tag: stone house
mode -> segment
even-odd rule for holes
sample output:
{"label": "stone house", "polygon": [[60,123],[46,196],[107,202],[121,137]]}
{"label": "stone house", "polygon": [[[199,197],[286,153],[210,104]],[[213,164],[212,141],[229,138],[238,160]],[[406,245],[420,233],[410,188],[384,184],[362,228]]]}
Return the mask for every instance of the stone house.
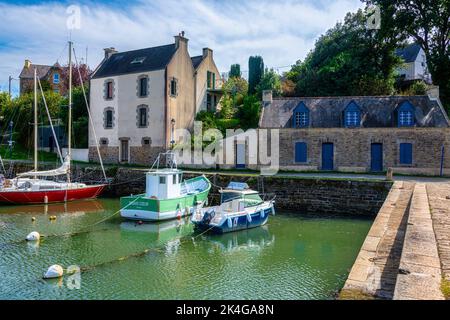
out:
{"label": "stone house", "polygon": [[398,75],[402,78],[407,81],[418,80],[424,80],[425,82],[430,84],[432,82],[430,73],[428,69],[426,56],[424,51],[419,44],[414,44],[407,45],[407,46],[403,48],[398,48],[395,53],[403,60],[403,64],[397,71]]}
{"label": "stone house", "polygon": [[425,96],[318,97],[272,98],[271,92],[265,93],[260,124],[260,129],[279,129],[279,164],[281,170],[296,170],[300,171],[321,170],[352,172],[382,172],[392,167],[396,173],[439,175],[442,167],[444,174],[450,174],[450,133],[449,120],[440,102],[436,90]]}
{"label": "stone house", "polygon": [[175,136],[176,129],[192,129],[196,113],[202,110],[216,110],[222,93],[221,89],[220,74],[214,62],[212,49],[205,48],[202,55],[191,57],[188,50],[188,41],[183,32],[175,37],[175,41],[171,44],[119,53],[113,48],[105,49],[105,57],[93,74],[90,81],[90,108],[98,140],[96,141],[91,127],[89,134],[89,160],[98,161],[95,143],[99,143],[103,160],[108,163],[129,163],[151,165],[157,155],[171,147],[173,143],[177,142],[179,137]]}
{"label": "stone house", "polygon": [[57,62],[53,65],[43,65],[33,64],[30,60],[26,59],[23,68],[19,76],[20,88],[20,93],[21,95],[28,92],[32,92],[34,89],[34,71],[36,68],[37,76],[40,80],[42,85],[44,86],[44,81],[49,85],[51,90],[62,95],[66,95],[66,91],[64,85],[63,73],[62,72],[64,68]]}

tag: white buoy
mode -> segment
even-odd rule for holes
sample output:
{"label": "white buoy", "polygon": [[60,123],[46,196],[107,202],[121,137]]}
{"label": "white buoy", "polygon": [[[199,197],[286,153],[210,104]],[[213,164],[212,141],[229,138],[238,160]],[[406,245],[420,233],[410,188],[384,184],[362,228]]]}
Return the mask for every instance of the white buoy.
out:
{"label": "white buoy", "polygon": [[53,265],[49,267],[47,271],[44,275],[44,279],[49,279],[60,278],[62,277],[64,272],[62,267],[59,265]]}
{"label": "white buoy", "polygon": [[40,239],[40,234],[38,232],[34,231],[32,232],[31,233],[27,235],[26,240],[29,241],[39,241]]}

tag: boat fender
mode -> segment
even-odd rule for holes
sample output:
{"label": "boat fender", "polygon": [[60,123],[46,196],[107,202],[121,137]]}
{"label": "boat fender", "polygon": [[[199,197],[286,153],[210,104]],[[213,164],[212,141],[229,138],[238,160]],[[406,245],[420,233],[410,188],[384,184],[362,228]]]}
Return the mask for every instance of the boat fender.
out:
{"label": "boat fender", "polygon": [[40,234],[38,232],[34,231],[32,232],[31,233],[27,235],[26,240],[27,241],[39,241],[40,239]]}
{"label": "boat fender", "polygon": [[177,209],[177,219],[181,219],[182,215],[181,210],[179,209]]}
{"label": "boat fender", "polygon": [[274,206],[272,206],[271,211],[272,211],[272,215],[275,216],[275,210]]}
{"label": "boat fender", "polygon": [[48,202],[48,196],[44,196],[44,203],[47,204]]}
{"label": "boat fender", "polygon": [[263,210],[262,209],[260,214],[262,219],[266,218],[265,217],[265,211]]}
{"label": "boat fender", "polygon": [[59,265],[53,265],[49,267],[43,278],[46,279],[51,279],[60,278],[62,277],[64,272],[62,267]]}
{"label": "boat fender", "polygon": [[188,216],[189,216],[191,212],[190,213],[190,209],[187,205],[185,208],[185,215]]}
{"label": "boat fender", "polygon": [[231,219],[232,218],[228,218],[227,221],[228,227],[230,230],[233,226],[233,223]]}
{"label": "boat fender", "polygon": [[252,221],[251,215],[249,214],[247,214],[247,219],[250,224]]}
{"label": "boat fender", "polygon": [[234,226],[236,227],[238,224],[238,218],[237,216],[234,220]]}

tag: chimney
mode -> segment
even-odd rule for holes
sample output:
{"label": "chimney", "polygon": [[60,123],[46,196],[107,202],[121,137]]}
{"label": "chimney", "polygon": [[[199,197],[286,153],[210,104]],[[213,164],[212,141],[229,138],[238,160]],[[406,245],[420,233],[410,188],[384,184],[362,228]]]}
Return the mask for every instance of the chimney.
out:
{"label": "chimney", "polygon": [[105,55],[105,59],[109,59],[112,55],[118,52],[114,47],[109,47],[111,48],[106,48],[104,49]]}
{"label": "chimney", "polygon": [[186,32],[182,31],[178,34],[180,35],[175,36],[175,41],[176,49],[180,48],[180,46],[184,46],[186,49],[187,51],[187,45],[189,40],[186,38],[185,37],[185,33]]}
{"label": "chimney", "polygon": [[209,56],[210,56],[212,60],[213,56],[213,50],[208,48],[203,48],[203,58],[205,58]]}
{"label": "chimney", "polygon": [[271,105],[273,100],[272,94],[272,90],[264,90],[262,96],[263,103],[263,107],[267,107]]}
{"label": "chimney", "polygon": [[28,67],[29,69],[31,65],[31,61],[27,59],[26,58],[24,65],[24,67],[28,69]]}

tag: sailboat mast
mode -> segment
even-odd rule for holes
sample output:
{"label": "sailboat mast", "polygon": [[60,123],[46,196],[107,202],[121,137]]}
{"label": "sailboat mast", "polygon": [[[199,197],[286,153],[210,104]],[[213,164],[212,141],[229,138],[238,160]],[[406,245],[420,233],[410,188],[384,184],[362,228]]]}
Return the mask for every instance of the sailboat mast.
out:
{"label": "sailboat mast", "polygon": [[[34,72],[34,169],[37,173],[38,169],[38,124],[37,120],[38,116],[37,107],[37,72],[35,67]],[[37,178],[36,176],[35,179]]]}
{"label": "sailboat mast", "polygon": [[71,170],[70,166],[71,158],[71,147],[72,119],[72,46],[73,42],[69,41],[69,89],[68,87],[69,92],[68,123],[68,146],[69,166],[68,175],[67,179],[70,184],[70,174]]}

